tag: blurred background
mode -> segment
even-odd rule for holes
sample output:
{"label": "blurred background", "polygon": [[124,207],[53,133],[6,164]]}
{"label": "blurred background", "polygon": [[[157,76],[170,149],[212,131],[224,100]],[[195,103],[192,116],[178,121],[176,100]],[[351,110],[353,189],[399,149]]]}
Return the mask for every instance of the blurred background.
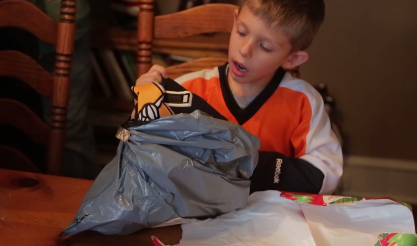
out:
{"label": "blurred background", "polygon": [[[416,0],[388,0],[384,1],[372,0],[365,1],[357,0],[344,1],[334,0],[326,0],[326,18],[314,42],[308,50],[311,56],[309,62],[300,68],[301,78],[315,86],[323,93],[325,101],[329,107],[332,120],[337,127],[343,146],[345,160],[344,175],[336,193],[341,195],[375,197],[390,197],[417,205],[417,98],[414,93],[417,93],[417,50],[415,46],[417,42],[417,24],[415,16],[417,5]],[[91,23],[89,31],[93,81],[89,119],[93,127],[100,166],[104,166],[115,155],[118,141],[114,136],[118,126],[127,119],[132,108],[131,98],[126,98],[117,88],[128,87],[134,83],[136,78],[135,53],[137,45],[137,0],[89,0]],[[199,56],[212,55],[222,56],[227,55],[228,37],[223,35],[208,35],[181,41],[190,43],[190,48],[182,49],[175,44],[161,40],[155,40],[154,45],[155,52],[154,63],[169,65],[185,61]],[[237,4],[239,0],[220,1],[210,1],[156,0],[155,14],[167,14],[196,5],[211,2],[233,3]],[[21,32],[19,41],[7,42],[4,35],[14,30],[3,30],[0,46],[21,46],[35,59],[38,55],[36,45],[19,45],[19,42],[31,40],[31,34]],[[211,43],[214,48],[204,50],[191,48],[192,44]],[[0,97],[6,93],[0,86]],[[35,108],[40,106],[35,103],[31,103]],[[21,93],[22,98],[29,98]]]}

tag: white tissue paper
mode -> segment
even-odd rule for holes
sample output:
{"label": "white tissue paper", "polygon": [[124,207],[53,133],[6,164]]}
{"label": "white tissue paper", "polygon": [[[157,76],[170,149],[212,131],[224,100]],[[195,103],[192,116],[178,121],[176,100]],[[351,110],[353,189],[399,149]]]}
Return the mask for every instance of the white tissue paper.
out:
{"label": "white tissue paper", "polygon": [[346,246],[359,245],[382,246],[410,246],[417,245],[413,216],[409,207],[404,204],[388,199],[373,199],[318,195],[272,191],[253,193],[249,198],[247,206],[243,209],[225,214],[216,218],[202,221],[195,221],[182,225],[183,234],[179,245],[186,246],[206,246],[210,245],[225,246],[274,246],[278,245],[287,246]]}

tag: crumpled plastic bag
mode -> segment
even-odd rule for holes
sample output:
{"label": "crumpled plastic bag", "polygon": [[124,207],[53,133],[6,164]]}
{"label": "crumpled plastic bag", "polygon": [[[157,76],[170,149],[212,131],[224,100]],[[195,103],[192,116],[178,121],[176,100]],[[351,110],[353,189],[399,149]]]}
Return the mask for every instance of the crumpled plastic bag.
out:
{"label": "crumpled plastic bag", "polygon": [[157,226],[167,221],[178,218],[195,218],[216,216],[245,206],[249,195],[250,178],[258,160],[259,139],[237,124],[208,116],[198,110],[190,114],[181,114],[160,118],[145,124],[134,126],[121,130],[118,135],[121,139],[116,156],[101,172],[85,196],[74,220],[61,234],[62,236],[75,234],[87,230],[93,230],[105,234],[129,234],[144,228]]}

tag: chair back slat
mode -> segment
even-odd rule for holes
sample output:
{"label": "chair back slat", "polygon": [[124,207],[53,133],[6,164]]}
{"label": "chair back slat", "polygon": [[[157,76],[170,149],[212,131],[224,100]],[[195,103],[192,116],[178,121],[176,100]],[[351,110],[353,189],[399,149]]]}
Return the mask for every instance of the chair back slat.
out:
{"label": "chair back slat", "polygon": [[58,24],[35,5],[27,1],[17,0],[4,0],[0,2],[0,27],[15,27],[23,29],[31,33],[41,40],[47,43],[52,44],[56,44],[57,38]]}
{"label": "chair back slat", "polygon": [[203,57],[205,58],[194,59],[196,60],[189,61],[176,65],[168,67],[166,69],[169,77],[174,79],[185,74],[205,69],[211,69],[217,66],[223,65],[227,62],[227,58],[223,57]]}
{"label": "chair back slat", "polygon": [[197,6],[180,12],[165,15],[155,16],[155,23],[154,38],[181,38],[206,33],[230,33],[233,26],[233,14],[237,7],[236,5],[228,4],[222,4],[210,4]]}
{"label": "chair back slat", "polygon": [[53,76],[41,67],[37,62],[27,55],[21,52],[12,50],[5,50],[0,52],[0,77],[5,76],[19,79],[28,85],[38,93],[44,96],[48,97],[52,97],[53,87]]}
{"label": "chair back slat", "polygon": [[40,173],[40,171],[33,162],[18,150],[12,147],[3,145],[0,145],[0,155],[2,158],[2,163],[1,167],[6,169],[10,169],[20,171],[33,172]]}
{"label": "chair back slat", "polygon": [[28,136],[36,143],[43,147],[47,147],[50,134],[51,130],[49,126],[36,115],[29,107],[18,101],[13,99],[7,98],[0,98],[0,124],[12,126],[24,133]]}

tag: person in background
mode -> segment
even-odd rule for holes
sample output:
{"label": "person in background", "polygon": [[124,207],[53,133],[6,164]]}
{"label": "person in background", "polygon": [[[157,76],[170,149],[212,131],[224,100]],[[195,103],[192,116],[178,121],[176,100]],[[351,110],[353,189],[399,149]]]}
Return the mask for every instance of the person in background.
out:
{"label": "person in background", "polygon": [[[64,164],[63,173],[65,176],[89,179],[94,179],[99,171],[98,163],[96,155],[95,143],[92,129],[88,122],[87,117],[89,101],[88,100],[91,89],[91,67],[89,57],[90,48],[88,35],[90,26],[90,7],[87,0],[76,0],[76,25],[74,50],[72,58],[70,94],[67,118],[67,135],[64,154]],[[48,71],[52,72],[54,68],[55,56],[55,46],[39,42],[39,58],[40,62]],[[53,19],[59,22],[60,12],[61,0],[30,0]],[[48,122],[51,108],[51,103],[49,99],[43,98],[44,117]]]}
{"label": "person in background", "polygon": [[[260,138],[261,144],[258,164],[251,179],[251,192],[270,190],[330,194],[336,189],[343,170],[343,162],[341,146],[331,128],[321,95],[311,85],[300,79],[293,77],[285,70],[291,70],[303,64],[310,58],[306,50],[323,22],[325,14],[325,5],[323,0],[243,0],[239,8],[234,15],[234,23],[229,44],[228,63],[213,69],[208,69],[184,75],[175,80],[191,92],[200,96],[230,121],[241,125],[250,132]],[[168,77],[165,68],[155,64],[147,73],[138,78],[136,84],[155,82],[161,82],[163,77]]]}

